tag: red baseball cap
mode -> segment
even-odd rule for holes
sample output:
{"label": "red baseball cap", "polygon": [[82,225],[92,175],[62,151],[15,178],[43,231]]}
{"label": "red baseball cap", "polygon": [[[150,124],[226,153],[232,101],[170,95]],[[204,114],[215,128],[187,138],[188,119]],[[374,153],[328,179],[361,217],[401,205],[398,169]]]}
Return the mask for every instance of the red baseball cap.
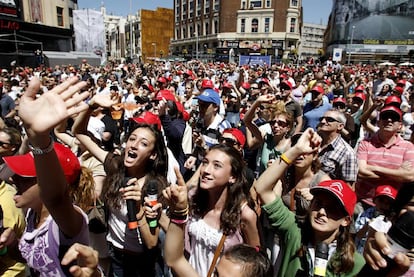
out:
{"label": "red baseball cap", "polygon": [[246,138],[242,131],[238,130],[240,129],[232,128],[228,128],[223,131],[223,135],[224,133],[228,133],[234,136],[239,144],[242,146],[240,147],[244,147],[246,140]]}
{"label": "red baseball cap", "polygon": [[223,82],[223,86],[222,84],[223,88],[231,88],[229,89],[233,88],[232,84],[228,82],[224,81],[226,82]]}
{"label": "red baseball cap", "polygon": [[291,82],[284,80],[286,81],[283,81],[281,82],[280,87],[282,87],[282,85],[289,87],[290,90],[292,90],[293,86]]}
{"label": "red baseball cap", "polygon": [[157,80],[158,82],[163,83],[167,83],[167,79],[163,77],[159,77]]}
{"label": "red baseball cap", "polygon": [[366,97],[364,93],[362,92],[356,92],[353,98],[358,98],[362,100],[363,101],[365,101]]}
{"label": "red baseball cap", "polygon": [[[81,170],[80,164],[78,159],[71,150],[67,147],[59,143],[54,143],[54,149],[56,153],[64,174],[69,184],[73,184],[79,177]],[[36,169],[33,154],[34,153],[30,152],[23,155],[9,156],[2,157],[7,165],[14,173],[23,177],[36,177]]]}
{"label": "red baseball cap", "polygon": [[246,82],[243,82],[242,85],[243,88],[246,89],[250,89],[250,83]]}
{"label": "red baseball cap", "polygon": [[158,116],[148,111],[144,111],[140,116],[132,118],[130,119],[137,123],[142,123],[152,125],[156,125],[157,129],[160,130],[161,130],[161,122]]}
{"label": "red baseball cap", "polygon": [[360,85],[355,88],[355,92],[359,92],[357,91],[364,92],[365,91],[365,87],[362,85]]}
{"label": "red baseball cap", "polygon": [[405,79],[401,79],[397,81],[397,85],[400,85],[405,86],[407,81]]}
{"label": "red baseball cap", "polygon": [[376,188],[375,193],[374,199],[379,196],[385,196],[389,197],[394,200],[396,199],[397,193],[398,192],[393,186],[387,185],[381,185]]}
{"label": "red baseball cap", "polygon": [[380,114],[381,115],[383,113],[387,112],[391,112],[395,113],[399,115],[399,118],[401,121],[402,117],[402,111],[398,108],[392,105],[388,105],[381,109]]}
{"label": "red baseball cap", "polygon": [[400,97],[393,95],[391,95],[387,97],[385,101],[385,105],[390,105],[388,104],[394,103],[401,104],[402,101]]}
{"label": "red baseball cap", "polygon": [[403,95],[404,89],[404,88],[400,86],[395,86],[397,87],[394,87],[393,91],[394,91],[401,95],[402,93]]}
{"label": "red baseball cap", "polygon": [[334,98],[333,103],[342,103],[346,104],[347,103],[345,99],[342,97],[336,97],[338,98]]}
{"label": "red baseball cap", "polygon": [[320,182],[318,186],[311,188],[310,192],[313,194],[323,191],[329,192],[339,201],[346,212],[349,216],[353,216],[353,214],[357,198],[355,193],[348,184],[341,180],[328,180],[326,181]]}
{"label": "red baseball cap", "polygon": [[319,93],[320,94],[324,94],[325,92],[323,88],[324,87],[318,86],[320,85],[315,85],[311,90],[312,93],[314,91]]}
{"label": "red baseball cap", "polygon": [[201,86],[203,88],[208,88],[213,89],[214,87],[213,82],[211,80],[207,79],[203,79]]}
{"label": "red baseball cap", "polygon": [[161,90],[157,93],[156,97],[156,100],[162,100],[164,99],[168,101],[168,100],[175,101],[176,101],[176,99],[173,93],[169,90]]}

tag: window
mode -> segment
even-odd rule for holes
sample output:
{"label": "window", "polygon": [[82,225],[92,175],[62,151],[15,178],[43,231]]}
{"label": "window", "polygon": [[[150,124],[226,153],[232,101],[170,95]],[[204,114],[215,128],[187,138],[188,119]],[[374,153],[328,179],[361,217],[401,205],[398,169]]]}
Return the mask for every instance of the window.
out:
{"label": "window", "polygon": [[209,27],[209,23],[207,21],[205,24],[205,35],[209,35],[210,33]]}
{"label": "window", "polygon": [[219,24],[217,20],[215,20],[214,23],[214,33],[216,34],[220,31],[218,30],[219,28]]}
{"label": "window", "polygon": [[296,26],[296,18],[291,18],[290,23],[290,32],[293,33],[295,32]]}
{"label": "window", "polygon": [[73,17],[73,9],[71,8],[69,8],[69,17]]}
{"label": "window", "polygon": [[298,0],[291,0],[291,6],[297,7],[298,5]]}
{"label": "window", "polygon": [[250,3],[250,7],[253,8],[262,8],[262,0],[251,0]]}
{"label": "window", "polygon": [[256,19],[252,19],[251,32],[253,33],[257,33],[258,31],[258,19],[254,18]]}
{"label": "window", "polygon": [[214,11],[217,12],[219,11],[220,4],[220,0],[215,0],[214,7]]}
{"label": "window", "polygon": [[64,26],[63,15],[63,9],[62,7],[58,7],[56,8],[57,14],[57,25],[60,26]]}
{"label": "window", "polygon": [[241,8],[242,9],[244,9],[242,10],[246,9],[246,1],[242,1],[241,5],[242,3]]}
{"label": "window", "polygon": [[271,0],[266,0],[266,6],[264,7],[269,8],[271,7]]}
{"label": "window", "polygon": [[241,27],[240,32],[243,33],[245,32],[246,19],[241,19]]}
{"label": "window", "polygon": [[269,33],[270,29],[270,18],[265,18],[265,27],[264,25],[265,31],[264,29],[265,33]]}

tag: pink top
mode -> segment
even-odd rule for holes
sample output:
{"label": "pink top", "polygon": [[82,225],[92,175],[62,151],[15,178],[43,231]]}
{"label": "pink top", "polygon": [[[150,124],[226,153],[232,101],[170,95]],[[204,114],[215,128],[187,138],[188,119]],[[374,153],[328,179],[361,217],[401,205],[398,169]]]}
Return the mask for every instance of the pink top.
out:
{"label": "pink top", "polygon": [[[372,138],[361,141],[357,153],[357,159],[366,161],[368,165],[375,165],[391,169],[397,169],[405,162],[410,162],[414,165],[414,146],[410,141],[403,140],[398,134],[394,143],[387,147],[382,144],[378,137],[378,132]],[[383,180],[383,183],[379,180],[374,181],[358,179],[356,185],[356,192],[359,199],[373,198],[376,187],[385,184],[394,186],[397,190],[401,187],[401,183],[397,182],[393,182],[390,184],[390,180]]]}

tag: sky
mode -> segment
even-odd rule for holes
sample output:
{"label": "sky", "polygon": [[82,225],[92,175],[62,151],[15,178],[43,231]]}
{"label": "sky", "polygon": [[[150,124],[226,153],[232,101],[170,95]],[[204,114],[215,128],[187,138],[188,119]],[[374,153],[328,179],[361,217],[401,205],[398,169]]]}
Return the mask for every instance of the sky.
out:
{"label": "sky", "polygon": [[[154,10],[158,7],[173,8],[173,0],[105,0],[107,1],[99,0],[78,0],[78,5],[79,9],[88,8],[99,10],[102,3],[106,6],[107,14],[110,14],[124,16],[128,15],[132,9],[132,13],[140,9],[145,9]],[[304,23],[327,24],[328,18],[332,8],[332,4],[334,0],[302,0],[302,2],[304,13]]]}

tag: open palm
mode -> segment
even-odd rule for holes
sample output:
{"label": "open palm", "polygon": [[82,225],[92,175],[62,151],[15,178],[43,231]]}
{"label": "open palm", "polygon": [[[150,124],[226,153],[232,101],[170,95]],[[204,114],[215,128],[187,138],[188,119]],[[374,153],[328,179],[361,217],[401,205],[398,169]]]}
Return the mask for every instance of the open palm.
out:
{"label": "open palm", "polygon": [[46,134],[63,120],[76,113],[78,113],[89,107],[82,101],[88,97],[88,92],[86,91],[80,94],[78,93],[86,84],[86,82],[79,82],[78,78],[71,78],[47,92],[36,98],[36,95],[40,88],[40,81],[36,78],[32,78],[26,91],[21,98],[19,106],[19,115],[22,120],[29,135],[32,134]]}

